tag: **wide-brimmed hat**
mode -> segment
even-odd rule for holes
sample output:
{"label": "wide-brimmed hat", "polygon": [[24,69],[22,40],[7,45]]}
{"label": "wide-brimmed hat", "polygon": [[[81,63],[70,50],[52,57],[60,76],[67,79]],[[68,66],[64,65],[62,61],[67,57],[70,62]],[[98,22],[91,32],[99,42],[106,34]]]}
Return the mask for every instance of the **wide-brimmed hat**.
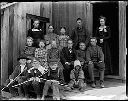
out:
{"label": "wide-brimmed hat", "polygon": [[74,67],[77,66],[81,66],[81,64],[79,60],[75,60],[74,63]]}
{"label": "wide-brimmed hat", "polygon": [[20,59],[24,59],[29,60],[29,58],[25,55],[21,55],[17,58],[18,62]]}

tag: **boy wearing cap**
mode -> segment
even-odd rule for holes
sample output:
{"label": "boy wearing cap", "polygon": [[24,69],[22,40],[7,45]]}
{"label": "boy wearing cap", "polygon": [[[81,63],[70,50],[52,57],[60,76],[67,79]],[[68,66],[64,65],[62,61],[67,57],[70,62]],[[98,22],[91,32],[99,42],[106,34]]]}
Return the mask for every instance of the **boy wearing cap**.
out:
{"label": "boy wearing cap", "polygon": [[[19,63],[15,68],[13,72],[9,77],[9,79],[7,79],[6,84],[9,84],[7,83],[12,82],[9,86],[9,90],[12,95],[15,96],[16,96],[15,88],[11,86],[17,83],[14,81],[13,82],[14,79],[19,83],[17,84],[24,82],[27,78],[26,73],[27,75],[27,70],[30,68],[28,64],[27,66],[27,60],[29,60],[29,58],[28,58],[23,55],[21,56],[17,59],[19,62]],[[18,87],[18,93],[20,97],[24,97],[23,91],[27,90],[26,89],[26,86],[24,85],[22,85]],[[14,78],[16,78],[17,76],[17,79]]]}
{"label": "boy wearing cap", "polygon": [[61,87],[59,84],[60,82],[60,84],[64,84],[64,80],[63,73],[62,69],[58,67],[58,65],[57,61],[53,61],[55,60],[51,61],[50,61],[49,65],[50,69],[49,67],[48,71],[49,72],[44,75],[44,79],[48,80],[46,81],[44,86],[42,99],[44,99],[44,98],[47,94],[48,93],[48,89],[51,87],[53,91],[53,100],[60,100],[60,94],[64,95],[61,93],[63,93],[61,89],[60,91]]}
{"label": "boy wearing cap", "polygon": [[84,82],[85,76],[84,78],[84,73],[81,67],[81,64],[79,60],[75,60],[74,63],[74,68],[72,71],[71,69],[70,78],[71,79],[68,85],[72,90],[73,88],[74,87],[78,87],[80,91],[84,91],[85,86]]}

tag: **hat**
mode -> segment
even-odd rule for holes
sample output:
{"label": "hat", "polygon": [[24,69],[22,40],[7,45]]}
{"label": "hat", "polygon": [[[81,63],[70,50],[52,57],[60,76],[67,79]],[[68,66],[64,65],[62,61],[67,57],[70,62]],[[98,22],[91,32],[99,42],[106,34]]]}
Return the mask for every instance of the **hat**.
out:
{"label": "hat", "polygon": [[81,66],[81,64],[79,60],[75,60],[74,63],[74,67],[78,65],[79,66]]}
{"label": "hat", "polygon": [[17,57],[18,62],[20,59],[24,59],[29,60],[28,56],[27,58],[26,55],[20,55],[18,59]]}

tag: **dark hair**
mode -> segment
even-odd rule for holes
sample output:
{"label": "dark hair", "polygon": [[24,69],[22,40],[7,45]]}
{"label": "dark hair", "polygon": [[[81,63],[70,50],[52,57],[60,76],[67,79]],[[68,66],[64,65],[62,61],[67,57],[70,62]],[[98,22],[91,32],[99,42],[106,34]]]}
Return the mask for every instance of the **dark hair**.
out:
{"label": "dark hair", "polygon": [[50,24],[48,27],[48,29],[51,25],[54,29],[53,25]]}
{"label": "dark hair", "polygon": [[45,44],[45,40],[40,40],[39,43],[42,42]]}
{"label": "dark hair", "polygon": [[35,19],[34,22],[37,21],[40,23],[41,22],[37,19]]}
{"label": "dark hair", "polygon": [[77,20],[75,21],[81,20],[82,22],[82,19],[81,18],[77,18]]}
{"label": "dark hair", "polygon": [[66,30],[66,27],[60,27],[60,31],[62,28]]}
{"label": "dark hair", "polygon": [[71,38],[67,40],[67,42],[70,41],[74,42],[73,41]]}
{"label": "dark hair", "polygon": [[104,19],[104,21],[106,21],[106,17],[102,16],[100,16],[99,21],[102,19]]}
{"label": "dark hair", "polygon": [[86,45],[84,41],[82,41],[78,43],[80,44],[79,45],[82,43],[84,43]]}
{"label": "dark hair", "polygon": [[92,39],[98,40],[97,39],[96,37],[90,37],[90,41]]}

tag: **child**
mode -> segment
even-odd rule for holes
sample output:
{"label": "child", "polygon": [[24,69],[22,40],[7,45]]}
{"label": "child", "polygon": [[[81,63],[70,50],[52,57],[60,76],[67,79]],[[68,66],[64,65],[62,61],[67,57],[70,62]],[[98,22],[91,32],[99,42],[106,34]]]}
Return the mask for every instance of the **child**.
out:
{"label": "child", "polygon": [[72,71],[71,69],[70,78],[71,79],[68,85],[72,90],[74,88],[72,87],[78,86],[78,87],[80,91],[84,91],[85,87],[84,80],[84,73],[81,67],[80,61],[79,60],[75,60],[74,63],[74,68]]}
{"label": "child", "polygon": [[57,61],[50,61],[49,66],[51,67],[48,69],[48,73],[47,73],[43,76],[45,77],[43,78],[48,80],[46,81],[44,86],[42,100],[44,100],[44,98],[47,94],[48,93],[48,89],[51,87],[53,90],[53,100],[60,100],[60,92],[62,94],[63,93],[61,89],[61,86],[59,86],[59,83],[64,84],[64,80],[63,73],[62,69],[59,68]]}
{"label": "child", "polygon": [[[19,62],[19,63],[15,68],[13,72],[9,77],[10,78],[6,80],[6,84],[9,84],[9,82],[13,82],[8,86],[9,88],[10,93],[14,96],[16,96],[15,88],[11,86],[16,84],[15,80],[16,81],[18,82],[18,84],[23,82],[23,81],[27,80],[27,70],[30,68],[27,64],[27,60],[29,60],[29,58],[28,58],[24,55],[23,55],[21,56],[17,59]],[[24,85],[22,85],[18,87],[18,93],[20,97],[24,97],[24,93],[22,93],[26,90],[26,86]],[[16,78],[17,76],[17,79]]]}
{"label": "child", "polygon": [[27,88],[26,92],[25,92],[28,97],[29,95],[28,94],[29,88],[28,88],[31,84],[32,86],[33,87],[35,92],[37,96],[37,99],[40,99],[41,98],[40,93],[41,93],[40,90],[40,83],[38,83],[43,81],[41,80],[40,80],[39,76],[42,77],[42,76],[47,70],[47,69],[42,67],[40,64],[39,60],[37,58],[33,58],[32,63],[32,69],[31,67],[28,71],[28,73],[27,77],[31,79],[28,79],[32,82],[27,82],[26,85],[27,87],[26,90]]}
{"label": "child", "polygon": [[81,62],[82,68],[84,72],[86,81],[89,79],[89,75],[88,71],[87,66],[88,65],[86,59],[86,46],[85,42],[82,42],[82,40],[79,44],[79,50],[75,51],[77,52],[77,59]]}
{"label": "child", "polygon": [[66,28],[65,27],[61,27],[60,31],[59,42],[59,48],[61,51],[63,47],[67,47],[67,42],[69,38],[69,36],[65,34],[66,32]]}
{"label": "child", "polygon": [[35,53],[35,58],[36,56],[39,60],[41,64],[44,68],[48,68],[47,59],[47,50],[45,48],[45,43],[42,39],[39,43],[39,48],[36,48]]}
{"label": "child", "polygon": [[63,66],[60,61],[60,51],[57,47],[57,44],[55,40],[51,41],[52,48],[48,50],[48,62],[55,60],[59,61],[58,62],[59,67],[63,69]]}
{"label": "child", "polygon": [[28,58],[33,59],[35,51],[36,48],[32,46],[33,42],[33,38],[31,37],[27,37],[26,41],[26,45],[24,49],[21,54],[25,54]]}

